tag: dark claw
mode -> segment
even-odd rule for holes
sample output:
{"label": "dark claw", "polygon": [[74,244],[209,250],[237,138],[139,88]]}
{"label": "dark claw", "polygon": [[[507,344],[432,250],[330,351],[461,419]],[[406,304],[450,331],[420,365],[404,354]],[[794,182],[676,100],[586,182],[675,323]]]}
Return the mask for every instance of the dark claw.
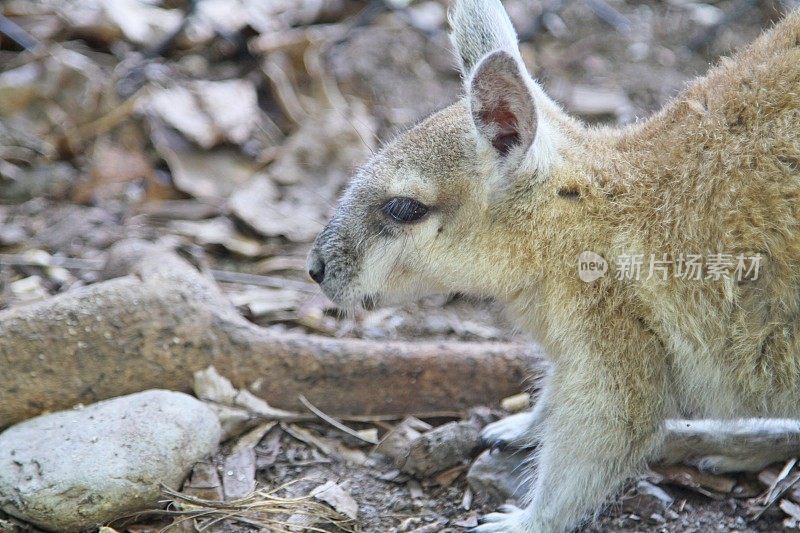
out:
{"label": "dark claw", "polygon": [[495,441],[492,445],[491,448],[491,452],[500,451],[505,451],[508,447],[509,445],[507,441],[501,441],[503,440],[499,441]]}
{"label": "dark claw", "polygon": [[503,440],[489,440],[481,437],[477,446],[481,449],[489,449],[491,453],[497,450],[503,451],[508,447],[509,443]]}

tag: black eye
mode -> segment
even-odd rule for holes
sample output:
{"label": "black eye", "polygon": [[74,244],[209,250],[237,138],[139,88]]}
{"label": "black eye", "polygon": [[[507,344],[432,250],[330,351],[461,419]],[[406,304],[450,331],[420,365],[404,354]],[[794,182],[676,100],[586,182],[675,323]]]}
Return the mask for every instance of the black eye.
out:
{"label": "black eye", "polygon": [[386,202],[382,207],[382,211],[396,222],[404,223],[408,223],[416,221],[422,218],[430,210],[427,206],[413,199],[406,197],[395,197]]}

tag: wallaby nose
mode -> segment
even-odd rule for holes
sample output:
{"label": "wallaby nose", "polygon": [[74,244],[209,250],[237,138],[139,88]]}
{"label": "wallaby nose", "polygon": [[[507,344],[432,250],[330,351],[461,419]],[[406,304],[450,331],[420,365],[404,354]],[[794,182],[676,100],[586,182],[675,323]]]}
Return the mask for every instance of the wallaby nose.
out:
{"label": "wallaby nose", "polygon": [[325,263],[316,251],[312,251],[308,258],[307,264],[309,276],[317,283],[320,284],[323,282],[325,274]]}

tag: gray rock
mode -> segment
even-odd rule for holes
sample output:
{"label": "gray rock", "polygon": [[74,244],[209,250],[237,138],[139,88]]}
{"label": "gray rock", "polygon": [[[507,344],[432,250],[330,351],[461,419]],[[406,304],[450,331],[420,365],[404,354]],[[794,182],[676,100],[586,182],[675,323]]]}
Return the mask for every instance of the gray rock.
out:
{"label": "gray rock", "polygon": [[508,499],[520,500],[531,488],[531,477],[529,473],[530,450],[498,450],[494,451],[486,450],[475,460],[468,473],[467,478],[469,485],[476,494],[491,502],[500,503]]}
{"label": "gray rock", "polygon": [[160,483],[177,489],[195,463],[216,451],[222,432],[216,416],[205,404],[186,394],[161,390],[152,390],[100,402],[83,408],[45,415],[17,424],[0,435],[0,510],[47,529],[62,531],[81,530],[156,505],[160,497]]}
{"label": "gray rock", "polygon": [[646,480],[642,479],[637,482],[636,486],[623,495],[622,500],[622,508],[623,512],[640,516],[652,523],[662,523],[666,521],[665,512],[673,505],[674,501],[673,497],[659,486],[653,484]]}
{"label": "gray rock", "polygon": [[674,498],[662,488],[646,480],[638,480],[636,487],[636,492],[639,494],[647,497],[658,503],[661,511],[668,509],[674,502]]}
{"label": "gray rock", "polygon": [[419,437],[412,442],[406,460],[401,469],[406,472],[425,478],[453,466],[467,458],[478,445],[479,435],[477,428],[469,422],[450,422],[429,431]]}

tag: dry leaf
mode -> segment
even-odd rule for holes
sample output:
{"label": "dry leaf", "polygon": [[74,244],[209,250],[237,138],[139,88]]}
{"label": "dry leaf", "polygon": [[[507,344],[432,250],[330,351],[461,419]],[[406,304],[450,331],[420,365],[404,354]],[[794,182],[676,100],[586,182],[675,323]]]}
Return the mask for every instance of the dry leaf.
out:
{"label": "dry leaf", "polygon": [[222,481],[225,498],[225,500],[233,500],[245,498],[255,490],[256,456],[253,447],[245,447],[233,453],[225,458],[223,469]]}
{"label": "dry leaf", "polygon": [[233,406],[235,397],[238,391],[229,380],[220,375],[212,365],[204,370],[195,372],[193,388],[195,396],[202,400],[206,400],[226,405]]}
{"label": "dry leaf", "polygon": [[155,91],[150,96],[142,105],[147,112],[158,117],[168,125],[177,130],[187,138],[204,148],[211,148],[216,144],[218,137],[212,121],[200,107],[198,102],[191,90],[184,86],[176,85],[176,86]]}
{"label": "dry leaf", "polygon": [[779,507],[789,516],[782,521],[785,529],[797,529],[800,525],[800,506],[789,500],[784,499],[779,503]]}
{"label": "dry leaf", "polygon": [[222,81],[197,81],[192,86],[199,100],[199,104],[209,118],[218,137],[236,144],[241,144],[248,140],[257,123],[259,116],[259,111],[255,86],[248,80],[235,79]]}
{"label": "dry leaf", "polygon": [[268,421],[260,424],[240,437],[230,452],[233,454],[237,453],[242,450],[247,448],[254,449],[260,443],[263,438],[271,429],[277,425],[277,422],[273,421]]}
{"label": "dry leaf", "polygon": [[274,431],[269,431],[256,448],[256,461],[257,469],[264,469],[274,464],[278,456],[282,452],[281,443],[281,438],[282,432],[276,430]]}
{"label": "dry leaf", "polygon": [[72,194],[73,200],[80,203],[86,203],[93,200],[106,199],[121,195],[130,182],[145,181],[152,178],[153,169],[149,160],[143,151],[123,147],[105,138],[95,143],[91,152],[91,163],[89,180],[81,183],[76,186]]}
{"label": "dry leaf", "polygon": [[218,403],[206,402],[208,407],[217,415],[223,432],[222,441],[226,441],[242,434],[257,425],[262,420],[253,413],[243,408],[232,407]]}
{"label": "dry leaf", "polygon": [[175,150],[161,142],[156,142],[157,149],[168,165],[176,188],[197,198],[210,200],[227,198],[238,186],[250,180],[256,171],[256,166],[249,160],[237,152],[229,148],[219,148],[208,151],[198,151],[186,149]]}
{"label": "dry leaf", "polygon": [[159,8],[152,3],[139,0],[103,0],[104,13],[112,24],[118,27],[126,39],[136,44],[150,46],[176,30],[181,23],[183,16],[179,10],[174,10]]}
{"label": "dry leaf", "polygon": [[280,200],[280,191],[266,176],[258,176],[232,194],[229,203],[229,207],[233,215],[264,236],[284,236],[295,242],[307,242],[312,240],[322,227],[321,219],[317,216],[318,211],[295,199]]}
{"label": "dry leaf", "polygon": [[10,292],[13,299],[16,304],[24,304],[42,300],[48,297],[49,293],[45,287],[42,279],[39,275],[34,275],[11,282],[8,286]]}
{"label": "dry leaf", "polygon": [[245,314],[251,318],[261,318],[278,311],[283,311],[295,309],[300,305],[306,296],[290,289],[278,289],[262,288],[250,288],[243,290],[227,292],[227,295],[231,302]]}
{"label": "dry leaf", "polygon": [[279,420],[294,419],[298,417],[297,413],[274,408],[262,399],[243,389],[236,389],[229,380],[220,375],[212,365],[204,370],[195,372],[193,388],[195,394],[199,399],[236,408],[241,408],[261,418]]}
{"label": "dry leaf", "polygon": [[287,139],[274,163],[268,169],[267,176],[255,178],[231,196],[229,206],[234,215],[256,231],[266,236],[284,236],[295,242],[310,242],[322,228],[329,210],[344,183],[355,166],[367,158],[374,146],[374,121],[360,102],[355,102],[346,110],[323,110],[301,123],[299,128]]}
{"label": "dry leaf", "polygon": [[197,243],[203,246],[220,246],[231,252],[241,256],[253,258],[262,255],[262,246],[260,242],[254,239],[244,236],[237,232],[232,221],[226,217],[218,217],[213,219],[202,221],[172,221],[168,223],[168,227],[177,233],[191,238]]}
{"label": "dry leaf", "polygon": [[346,490],[341,486],[332,481],[328,482],[312,490],[310,494],[316,499],[331,505],[336,511],[353,520],[357,519],[358,509],[358,504]]}
{"label": "dry leaf", "polygon": [[35,63],[28,63],[28,64],[0,73],[0,116],[10,115],[18,111],[25,109],[39,92],[37,84],[41,75],[41,66]]}
{"label": "dry leaf", "polygon": [[467,465],[457,465],[441,472],[435,475],[434,479],[437,484],[442,487],[449,487],[463,473],[467,470]]}
{"label": "dry leaf", "polygon": [[183,485],[182,492],[192,497],[215,501],[222,501],[224,497],[221,481],[216,467],[213,463],[201,462],[195,465],[189,478]]}

